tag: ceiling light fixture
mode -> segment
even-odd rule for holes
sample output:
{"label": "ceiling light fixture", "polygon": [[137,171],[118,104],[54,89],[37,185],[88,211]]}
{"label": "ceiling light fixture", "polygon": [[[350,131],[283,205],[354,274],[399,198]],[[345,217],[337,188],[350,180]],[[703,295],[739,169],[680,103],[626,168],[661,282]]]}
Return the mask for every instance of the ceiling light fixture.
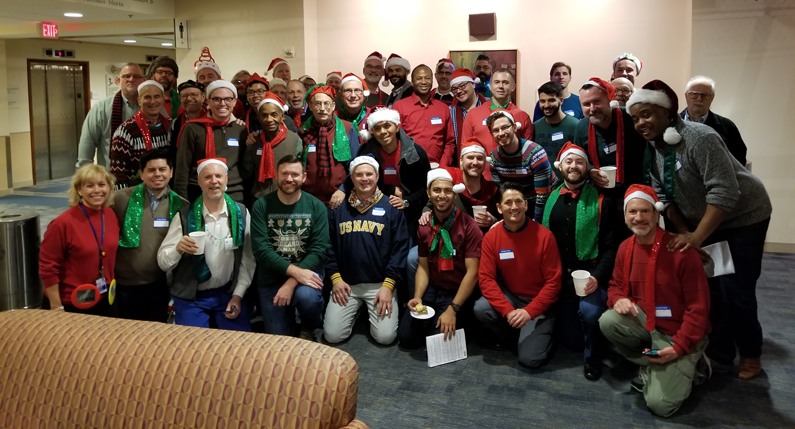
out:
{"label": "ceiling light fixture", "polygon": [[128,39],[123,41],[125,42],[123,43],[136,43],[136,40]]}
{"label": "ceiling light fixture", "polygon": [[79,18],[83,17],[83,14],[74,12],[68,12],[63,14],[66,17],[75,18]]}
{"label": "ceiling light fixture", "polygon": [[167,42],[163,42],[165,43],[161,43],[161,46],[164,46],[169,47],[173,46],[173,43]]}

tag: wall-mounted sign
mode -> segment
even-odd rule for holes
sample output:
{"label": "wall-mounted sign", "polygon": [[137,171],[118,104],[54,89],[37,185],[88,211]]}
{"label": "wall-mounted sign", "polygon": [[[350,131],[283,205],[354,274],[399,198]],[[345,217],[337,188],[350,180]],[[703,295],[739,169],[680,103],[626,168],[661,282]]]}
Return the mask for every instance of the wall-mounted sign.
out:
{"label": "wall-mounted sign", "polygon": [[41,23],[41,33],[42,37],[49,38],[58,38],[58,29],[57,24],[47,23]]}

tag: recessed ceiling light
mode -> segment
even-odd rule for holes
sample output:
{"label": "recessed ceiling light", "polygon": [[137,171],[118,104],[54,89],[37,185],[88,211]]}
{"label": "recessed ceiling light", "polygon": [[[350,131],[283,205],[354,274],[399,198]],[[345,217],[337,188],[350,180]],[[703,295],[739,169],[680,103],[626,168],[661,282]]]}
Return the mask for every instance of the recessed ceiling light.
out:
{"label": "recessed ceiling light", "polygon": [[165,43],[161,43],[161,46],[169,46],[167,47],[173,46],[173,43],[167,42],[163,42]]}
{"label": "recessed ceiling light", "polygon": [[124,43],[136,43],[136,40],[128,39],[129,40],[124,40]]}
{"label": "recessed ceiling light", "polygon": [[69,13],[64,13],[64,16],[66,17],[75,18],[79,18],[84,16],[80,13],[76,13],[68,12]]}

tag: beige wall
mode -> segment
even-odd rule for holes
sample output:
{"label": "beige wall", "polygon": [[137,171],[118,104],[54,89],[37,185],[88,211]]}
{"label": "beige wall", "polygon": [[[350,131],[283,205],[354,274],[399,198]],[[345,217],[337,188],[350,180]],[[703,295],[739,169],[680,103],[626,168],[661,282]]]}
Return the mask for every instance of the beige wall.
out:
{"label": "beige wall", "polygon": [[763,181],[773,203],[773,213],[767,238],[768,250],[795,252],[795,178],[793,167],[795,163],[795,146],[792,141],[795,130],[795,64],[795,3],[763,1],[755,2],[741,2],[721,0],[693,0],[692,75],[708,75],[716,80],[716,96],[712,106],[712,110],[733,120],[737,125],[748,148],[748,160],[753,163],[753,173]]}

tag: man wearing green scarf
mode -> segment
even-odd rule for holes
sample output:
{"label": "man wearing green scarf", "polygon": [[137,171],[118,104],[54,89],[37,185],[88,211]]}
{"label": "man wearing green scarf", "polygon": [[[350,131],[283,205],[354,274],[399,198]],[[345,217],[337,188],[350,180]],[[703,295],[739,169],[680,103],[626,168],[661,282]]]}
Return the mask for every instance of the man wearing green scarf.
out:
{"label": "man wearing green scarf", "polygon": [[137,320],[166,322],[170,297],[165,272],[160,269],[157,263],[157,251],[165,237],[172,219],[181,207],[185,206],[189,203],[180,197],[169,188],[168,184],[173,172],[173,164],[167,148],[158,148],[146,152],[141,156],[139,174],[143,183],[136,186],[123,189],[115,193],[113,209],[120,223],[120,241],[116,259],[120,262],[116,268],[117,296],[120,317]]}
{"label": "man wearing green scarf", "polygon": [[[616,232],[618,215],[609,199],[600,195],[592,185],[587,182],[589,165],[586,151],[568,141],[562,148],[555,164],[560,171],[564,183],[552,192],[546,202],[542,224],[552,232],[557,242],[563,271],[557,318],[559,325],[558,332],[564,345],[574,351],[584,351],[584,376],[590,380],[598,380],[602,374],[601,349],[603,338],[597,320],[606,309],[607,289],[620,240]],[[583,270],[590,273],[584,292],[575,293],[572,271]]]}

